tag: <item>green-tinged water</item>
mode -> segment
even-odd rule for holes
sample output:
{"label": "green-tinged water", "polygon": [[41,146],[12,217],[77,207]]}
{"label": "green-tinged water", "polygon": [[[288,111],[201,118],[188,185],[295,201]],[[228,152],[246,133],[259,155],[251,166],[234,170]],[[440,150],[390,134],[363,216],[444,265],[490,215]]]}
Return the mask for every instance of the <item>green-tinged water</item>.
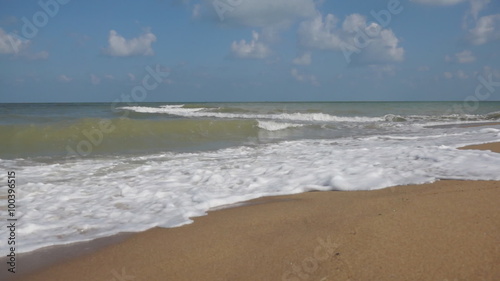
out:
{"label": "green-tinged water", "polygon": [[0,145],[0,155],[13,157],[18,156],[22,157],[31,156],[61,156],[65,154],[71,154],[72,150],[86,151],[100,154],[105,153],[124,153],[155,152],[160,148],[166,151],[189,149],[189,147],[197,146],[204,149],[209,148],[219,148],[225,145],[234,144],[257,136],[258,129],[256,121],[246,120],[197,120],[183,119],[147,120],[123,118],[106,119],[87,118],[75,120],[71,122],[67,121],[33,124],[0,125],[1,134]]}
{"label": "green-tinged water", "polygon": [[136,105],[120,104],[0,104],[0,158],[21,158],[42,156],[63,157],[78,155],[87,157],[110,154],[116,155],[179,151],[189,151],[210,150],[239,145],[250,145],[287,140],[337,138],[347,136],[360,136],[374,134],[383,134],[397,130],[403,125],[493,121],[500,119],[500,102],[483,102],[476,105],[457,102],[349,102],[329,103],[198,103],[180,104],[152,103]]}

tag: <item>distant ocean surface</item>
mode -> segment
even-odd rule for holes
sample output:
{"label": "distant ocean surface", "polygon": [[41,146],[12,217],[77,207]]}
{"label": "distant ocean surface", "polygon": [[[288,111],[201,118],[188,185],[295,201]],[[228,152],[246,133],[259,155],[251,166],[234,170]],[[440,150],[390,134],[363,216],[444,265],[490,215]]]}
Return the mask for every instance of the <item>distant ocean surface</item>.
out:
{"label": "distant ocean surface", "polygon": [[[269,195],[293,194],[313,190],[369,190],[398,185],[427,183],[443,179],[500,180],[500,155],[486,151],[464,151],[456,149],[465,145],[500,141],[500,125],[466,128],[460,124],[500,122],[500,102],[483,102],[472,105],[456,102],[326,102],[322,103],[143,103],[138,105],[116,104],[0,104],[0,163],[1,177],[0,211],[7,212],[7,171],[16,171],[16,199],[18,247],[16,252],[26,252],[47,246],[94,239],[127,231],[142,231],[156,226],[173,227],[191,222],[190,217],[203,215],[211,208]],[[2,227],[0,237],[8,237],[8,229]],[[8,245],[1,243],[3,253]]]}

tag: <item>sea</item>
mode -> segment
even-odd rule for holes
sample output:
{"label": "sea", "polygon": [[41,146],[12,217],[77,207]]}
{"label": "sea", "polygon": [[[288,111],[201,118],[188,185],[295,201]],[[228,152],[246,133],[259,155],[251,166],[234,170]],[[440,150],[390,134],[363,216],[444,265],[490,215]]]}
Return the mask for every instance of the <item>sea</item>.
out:
{"label": "sea", "polygon": [[[380,189],[398,185],[421,184],[446,179],[469,180],[500,180],[500,154],[487,151],[456,149],[466,145],[500,141],[500,114],[500,102],[392,102],[242,103],[143,103],[137,104],[93,103],[37,104],[0,104],[0,211],[16,221],[16,253],[29,252],[43,247],[91,240],[124,232],[139,232],[155,227],[176,227],[191,223],[193,217],[205,215],[209,210],[264,196],[293,194],[311,191],[347,191]],[[8,172],[15,172],[15,203],[8,205]],[[0,230],[1,253],[7,253],[7,239],[11,231],[3,225]]]}

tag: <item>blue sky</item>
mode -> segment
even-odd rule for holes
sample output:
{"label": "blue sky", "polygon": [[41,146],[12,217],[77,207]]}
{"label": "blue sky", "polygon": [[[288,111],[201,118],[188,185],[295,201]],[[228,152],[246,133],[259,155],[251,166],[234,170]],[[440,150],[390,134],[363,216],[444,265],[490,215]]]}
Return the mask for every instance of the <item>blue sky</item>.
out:
{"label": "blue sky", "polygon": [[[110,102],[123,100],[179,102],[202,101],[293,101],[464,100],[473,96],[481,100],[500,100],[500,1],[484,0],[372,0],[329,1],[325,0],[191,0],[111,1],[44,0],[34,1],[0,0],[0,102]],[[478,95],[475,91],[482,81],[490,81],[490,93]]]}

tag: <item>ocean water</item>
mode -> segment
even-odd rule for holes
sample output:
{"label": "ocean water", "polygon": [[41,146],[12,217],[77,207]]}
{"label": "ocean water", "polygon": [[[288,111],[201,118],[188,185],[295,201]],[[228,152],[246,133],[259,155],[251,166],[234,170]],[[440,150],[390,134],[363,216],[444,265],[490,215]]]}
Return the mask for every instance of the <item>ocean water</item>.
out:
{"label": "ocean water", "polygon": [[[28,252],[42,247],[93,239],[126,231],[142,231],[156,226],[174,227],[189,223],[192,217],[203,215],[212,208],[268,195],[291,194],[314,190],[372,190],[398,185],[427,183],[443,179],[500,180],[500,155],[487,151],[466,151],[456,149],[465,145],[500,141],[500,125],[465,128],[460,125],[500,121],[500,102],[483,102],[473,106],[457,102],[382,102],[344,103],[195,103],[179,104],[157,103],[135,105],[121,104],[0,104],[0,181],[0,211],[7,212],[7,171],[16,171],[17,252]],[[0,228],[0,237],[8,237],[8,229]]]}

